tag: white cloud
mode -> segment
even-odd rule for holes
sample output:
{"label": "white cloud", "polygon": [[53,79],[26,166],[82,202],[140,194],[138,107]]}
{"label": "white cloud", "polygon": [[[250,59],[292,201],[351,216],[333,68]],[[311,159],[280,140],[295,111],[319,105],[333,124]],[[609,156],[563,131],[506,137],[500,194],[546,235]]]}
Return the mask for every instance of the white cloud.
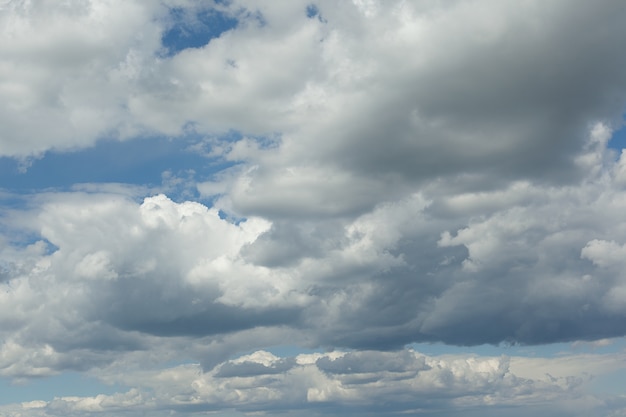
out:
{"label": "white cloud", "polygon": [[[111,413],[121,410],[139,413],[173,410],[212,410],[226,407],[248,412],[278,409],[295,412],[312,405],[311,413],[349,413],[367,407],[377,407],[385,403],[394,402],[393,413],[419,409],[427,415],[439,412],[452,403],[468,412],[481,406],[488,415],[497,415],[501,407],[520,407],[528,404],[550,406],[554,412],[565,408],[567,403],[581,395],[584,387],[591,379],[592,373],[606,373],[606,363],[616,358],[599,355],[562,357],[556,360],[518,357],[434,356],[425,356],[410,349],[396,352],[336,352],[320,354],[303,354],[290,358],[282,358],[265,351],[260,351],[221,363],[211,371],[204,371],[196,364],[183,365],[149,372],[118,374],[118,379],[134,379],[139,386],[124,393],[91,397],[61,397],[48,402],[25,403],[20,406],[24,416],[37,415],[32,411],[42,411],[46,417],[78,412],[84,415]],[[316,409],[319,404],[325,404],[325,409]]]}
{"label": "white cloud", "polygon": [[[152,195],[147,187],[84,184],[64,193],[50,190],[21,197],[25,205],[0,211],[0,375],[18,380],[70,371],[91,371],[110,383],[124,370],[128,392],[109,396],[67,397],[0,409],[0,414],[34,416],[134,412],[164,413],[236,409],[240,412],[287,410],[296,415],[312,410],[355,413],[362,408],[398,403],[398,411],[448,410],[506,412],[505,406],[564,404],[576,397],[589,398],[596,411],[612,407],[586,395],[585,365],[600,373],[620,355],[538,360],[528,358],[428,357],[401,348],[422,341],[467,345],[502,342],[535,344],[620,337],[625,334],[626,156],[606,149],[612,134],[622,123],[626,86],[625,57],[618,52],[626,40],[623,5],[618,1],[503,2],[494,0],[441,2],[367,1],[315,3],[319,15],[307,18],[308,2],[239,0],[214,6],[239,23],[201,47],[166,54],[160,38],[173,23],[167,7],[184,7],[190,20],[204,6],[199,2],[6,1],[0,8],[0,155],[24,159],[91,146],[99,138],[131,140],[144,135],[199,136],[195,150],[233,166],[199,182],[198,191],[211,205]],[[355,350],[281,358],[266,351],[285,342],[301,347]],[[168,171],[163,177],[166,187],[190,188]],[[160,369],[178,359],[200,364]]]}
{"label": "white cloud", "polygon": [[153,18],[159,11],[159,5],[149,6],[143,3],[111,1],[89,2],[11,1],[0,10],[0,20],[3,34],[0,46],[3,51],[0,69],[4,81],[0,88],[2,100],[2,128],[0,132],[0,154],[14,156],[38,155],[50,149],[70,149],[92,145],[96,139],[116,131],[124,136],[137,131],[137,124],[128,119],[126,112],[128,94],[132,92],[137,74],[144,71],[143,65],[150,65],[152,52],[160,47],[160,28]]}
{"label": "white cloud", "polygon": [[626,244],[620,245],[614,241],[610,241],[594,239],[588,242],[581,252],[581,257],[591,260],[595,264],[603,268],[610,267],[619,267],[626,261]]}

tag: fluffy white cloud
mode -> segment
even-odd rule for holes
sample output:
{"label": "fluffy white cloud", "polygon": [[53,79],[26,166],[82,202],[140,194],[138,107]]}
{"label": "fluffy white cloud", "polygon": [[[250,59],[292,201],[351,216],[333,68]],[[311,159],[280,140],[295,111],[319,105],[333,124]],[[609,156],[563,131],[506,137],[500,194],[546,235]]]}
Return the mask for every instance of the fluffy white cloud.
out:
{"label": "fluffy white cloud", "polygon": [[[73,193],[51,196],[31,219],[30,225],[43,239],[21,250],[14,249],[2,255],[7,263],[2,301],[3,332],[9,340],[1,349],[9,364],[16,349],[27,343],[50,354],[34,354],[51,368],[60,367],[55,351],[69,352],[80,363],[82,355],[95,356],[89,350],[141,349],[144,344],[132,335],[113,328],[177,334],[193,333],[208,334],[252,327],[247,321],[282,322],[269,310],[287,308],[295,302],[284,293],[280,282],[263,277],[264,270],[237,264],[239,248],[251,242],[269,225],[261,219],[249,219],[237,225],[220,218],[217,209],[209,209],[197,203],[176,204],[162,195],[148,198],[141,204],[119,195]],[[24,376],[40,371],[36,361],[29,361],[21,354],[22,360],[3,369],[6,375],[22,376],[16,365],[22,362],[31,364],[33,371],[23,371]],[[255,276],[256,284],[241,286],[241,279]]]}
{"label": "fluffy white cloud", "polygon": [[160,28],[153,19],[158,5],[138,2],[101,1],[95,2],[70,1],[61,3],[52,1],[5,1],[0,10],[0,25],[2,32],[0,47],[2,54],[0,69],[3,81],[0,87],[0,97],[2,102],[0,140],[0,154],[21,157],[40,154],[50,149],[69,149],[91,145],[98,138],[116,131],[126,135],[136,130],[138,125],[128,118],[126,111],[128,99],[136,79],[146,69],[142,67],[152,60],[151,54],[160,47]]}
{"label": "fluffy white cloud", "polygon": [[[159,413],[237,409],[233,413],[285,409],[297,416],[309,410],[356,413],[364,407],[377,411],[458,410],[479,414],[483,405],[504,414],[504,406],[531,404],[541,407],[586,395],[580,367],[571,371],[553,358],[545,366],[559,368],[548,378],[536,373],[545,363],[517,358],[428,357],[400,348],[420,340],[464,345],[510,343],[535,344],[620,337],[625,334],[626,155],[606,149],[626,103],[626,58],[618,52],[626,39],[622,1],[528,1],[521,4],[494,0],[441,2],[380,1],[320,2],[236,0],[229,2],[15,1],[0,4],[0,155],[19,158],[42,157],[46,151],[86,148],[102,138],[130,140],[151,134],[173,137],[199,136],[193,149],[230,166],[196,185],[204,203],[174,200],[139,187],[85,185],[70,192],[31,190],[18,205],[0,210],[0,376],[17,379],[88,370],[111,382],[123,369],[130,391],[110,396],[70,397],[3,408],[0,414],[38,416],[120,413],[124,410]],[[206,10],[237,21],[236,26],[198,47],[175,50],[163,45],[164,36],[177,24],[189,30]],[[301,347],[356,350],[280,358],[260,349],[287,343]],[[596,410],[619,413],[624,405],[589,397]],[[176,360],[191,360],[198,364],[154,370]],[[167,171],[165,187],[184,180]]]}

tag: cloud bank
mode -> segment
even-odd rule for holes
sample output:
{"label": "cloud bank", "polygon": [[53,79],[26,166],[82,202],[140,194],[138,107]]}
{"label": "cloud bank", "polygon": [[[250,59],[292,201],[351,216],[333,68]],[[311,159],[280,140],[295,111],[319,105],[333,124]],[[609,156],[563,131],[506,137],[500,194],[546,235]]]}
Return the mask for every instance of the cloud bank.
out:
{"label": "cloud bank", "polygon": [[[605,365],[603,356],[591,358],[579,355],[567,360],[554,360],[547,369],[539,359],[525,358],[457,356],[429,357],[409,349],[396,352],[363,351],[359,352],[335,352],[328,354],[301,354],[294,357],[278,357],[266,351],[260,351],[221,363],[208,373],[196,365],[182,365],[161,370],[124,374],[111,373],[106,378],[123,380],[141,388],[134,388],[124,393],[91,397],[58,397],[51,401],[34,401],[0,409],[12,417],[24,411],[36,416],[79,415],[113,415],[129,408],[155,415],[166,415],[173,411],[181,413],[210,412],[222,409],[231,409],[233,414],[279,410],[290,415],[324,415],[329,411],[348,415],[411,412],[440,414],[454,404],[454,413],[476,415],[487,407],[502,415],[520,415],[518,407],[523,404],[527,410],[545,411],[548,404],[552,404],[552,415],[584,415],[594,408],[605,408],[608,404],[586,397],[581,387],[590,379],[558,375],[567,365],[576,367],[587,361],[597,370]],[[556,374],[534,375],[530,378],[516,375],[513,370],[540,367]]]}
{"label": "cloud bank", "polygon": [[[74,184],[66,189],[0,190],[0,376],[17,382],[80,371],[129,388],[116,394],[59,398],[0,406],[0,414],[10,416],[165,414],[279,412],[296,415],[388,414],[410,412],[443,415],[526,415],[528,408],[552,415],[621,415],[626,408],[622,398],[593,394],[591,376],[611,373],[607,362],[623,363],[623,353],[572,355],[569,369],[559,357],[548,360],[551,375],[530,372],[542,359],[518,356],[425,355],[409,347],[416,343],[440,343],[457,346],[578,344],[623,337],[626,330],[626,153],[608,146],[622,127],[626,93],[624,7],[622,1],[451,1],[258,2],[39,1],[0,1],[0,162],[15,159],[26,169],[51,153],[79,152],[107,141],[169,139],[221,166],[205,177],[164,173],[161,187],[136,184]],[[284,345],[318,353],[274,354],[271,349]],[[187,190],[186,199],[171,194],[176,186]]]}

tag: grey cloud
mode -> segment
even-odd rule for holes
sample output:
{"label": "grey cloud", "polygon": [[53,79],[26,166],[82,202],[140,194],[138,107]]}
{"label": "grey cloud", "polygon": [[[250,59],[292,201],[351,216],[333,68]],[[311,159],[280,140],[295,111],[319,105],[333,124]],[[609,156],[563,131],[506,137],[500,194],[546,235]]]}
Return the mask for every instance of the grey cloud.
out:
{"label": "grey cloud", "polygon": [[[412,3],[395,3],[377,9],[375,21],[347,7],[329,11],[327,24],[334,29],[324,33],[324,43],[313,53],[321,55],[326,67],[315,66],[316,73],[307,88],[297,94],[298,99],[310,104],[305,110],[297,105],[291,110],[292,118],[301,122],[297,128],[286,128],[279,149],[261,154],[230,152],[229,157],[246,161],[256,169],[238,177],[228,191],[228,207],[244,215],[258,214],[271,219],[299,219],[357,216],[371,210],[378,203],[395,200],[418,189],[432,187],[431,181],[458,182],[460,186],[487,192],[522,180],[552,184],[575,184],[587,175],[577,162],[583,154],[589,126],[600,120],[619,127],[626,86],[623,57],[616,53],[626,36],[617,16],[624,12],[619,2],[609,1],[599,4],[530,2],[522,6],[488,0],[471,6],[463,2],[422,8]],[[348,14],[355,19],[349,23],[342,20]],[[239,149],[248,146],[243,140]]]}
{"label": "grey cloud", "polygon": [[243,247],[241,253],[243,257],[253,263],[270,267],[287,267],[295,265],[303,258],[319,258],[329,251],[339,247],[339,243],[343,238],[341,232],[343,224],[339,221],[299,223],[278,220],[273,223],[271,229],[264,233],[251,244]]}
{"label": "grey cloud", "polygon": [[[235,281],[254,276],[252,271],[243,272],[211,271],[210,263],[213,255],[222,256],[227,246],[234,243],[239,249],[265,229],[263,225],[239,242],[227,229],[243,231],[250,224],[235,226],[220,219],[217,211],[209,212],[206,207],[194,204],[183,207],[164,197],[149,198],[142,207],[125,197],[117,195],[75,193],[56,196],[38,209],[37,220],[44,233],[57,247],[49,254],[42,242],[10,252],[18,267],[8,269],[8,281],[5,286],[2,320],[4,333],[20,349],[48,349],[52,354],[42,357],[44,367],[53,371],[65,369],[85,369],[111,362],[116,354],[151,349],[150,336],[167,337],[183,336],[197,338],[209,335],[221,335],[258,327],[297,326],[301,311],[288,303],[282,306],[275,305],[263,295],[262,284],[245,302],[243,293],[232,299],[237,304],[226,304],[218,298],[229,294],[229,290],[220,288],[220,281],[234,292],[242,289]],[[219,242],[218,252],[195,242],[172,244],[180,226],[189,233],[202,235],[205,242]],[[32,372],[27,370],[9,372],[15,374]]]}
{"label": "grey cloud", "polygon": [[[321,220],[294,226],[288,221],[271,227],[262,221],[232,225],[207,208],[195,203],[175,203],[162,196],[147,199],[140,205],[121,197],[75,194],[62,196],[67,200],[45,205],[38,217],[47,237],[59,248],[55,253],[24,253],[24,265],[11,280],[23,310],[5,329],[21,327],[22,342],[51,344],[60,353],[89,348],[106,341],[104,350],[131,351],[148,347],[139,337],[131,337],[124,332],[140,332],[147,336],[203,338],[270,327],[290,329],[294,334],[306,333],[306,345],[366,349],[397,349],[411,342],[438,341],[461,345],[507,342],[533,344],[614,337],[624,333],[623,308],[619,301],[623,278],[608,266],[620,259],[602,253],[622,245],[596,242],[623,242],[620,225],[623,202],[611,197],[621,192],[601,177],[590,177],[585,184],[555,190],[541,185],[527,185],[525,198],[518,198],[519,187],[492,193],[462,193],[463,198],[449,199],[441,187],[429,200],[428,193],[381,205],[377,209],[352,221]],[[462,211],[462,205],[492,207],[481,217],[450,217],[450,211],[441,215],[430,208],[444,205]],[[71,345],[59,335],[70,327],[77,331]],[[42,284],[52,279],[54,292],[44,292]],[[72,214],[80,206],[84,217]],[[509,199],[519,205],[508,208]],[[65,298],[53,299],[61,291]]]}
{"label": "grey cloud", "polygon": [[[219,6],[264,16],[264,25],[244,23],[205,46],[157,59],[163,22],[155,18],[170,4],[107,3],[104,9],[82,6],[71,13],[61,5],[14,2],[0,12],[3,30],[16,33],[0,68],[9,83],[0,93],[6,111],[0,113],[0,154],[19,157],[88,146],[104,134],[129,139],[154,131],[168,136],[207,135],[211,156],[237,165],[198,187],[215,206],[173,201],[162,195],[141,199],[106,187],[66,193],[49,192],[30,197],[19,215],[2,216],[0,244],[0,375],[17,378],[50,375],[70,369],[83,371],[171,361],[174,353],[201,362],[197,369],[152,370],[151,379],[135,375],[129,386],[147,387],[114,397],[68,398],[23,413],[41,415],[208,410],[283,411],[297,415],[311,408],[322,415],[371,411],[449,413],[451,405],[468,412],[504,412],[506,406],[538,401],[537,409],[565,413],[549,407],[550,400],[570,401],[583,390],[576,379],[523,378],[509,371],[507,359],[432,359],[401,349],[412,342],[539,344],[623,336],[626,332],[624,253],[626,242],[624,182],[626,158],[605,149],[613,128],[620,126],[625,101],[624,12],[622,1],[437,2],[316,2],[324,21],[306,18],[306,2],[259,2],[240,0]],[[232,355],[283,344],[355,351],[288,358],[249,355],[238,363]],[[232,129],[242,134],[227,144],[212,138]],[[104,38],[91,38],[95,22],[104,22]]]}
{"label": "grey cloud", "polygon": [[227,362],[219,366],[216,376],[221,378],[244,377],[252,377],[262,375],[283,374],[296,366],[296,362],[294,358],[286,358],[273,362],[270,367],[261,363],[245,361],[240,363]]}
{"label": "grey cloud", "polygon": [[[616,337],[624,334],[623,303],[619,299],[624,290],[621,256],[623,236],[621,224],[622,200],[614,196],[622,193],[599,177],[585,181],[583,185],[556,190],[543,186],[515,186],[506,191],[466,193],[452,204],[471,208],[480,205],[482,216],[455,216],[452,220],[446,212],[440,217],[434,207],[441,207],[444,202],[440,200],[417,210],[405,201],[381,206],[377,211],[358,220],[368,227],[342,241],[336,252],[362,256],[351,265],[340,257],[329,256],[324,263],[309,262],[322,270],[306,291],[317,300],[303,314],[310,327],[315,328],[321,346],[344,346],[362,349],[393,349],[415,341],[440,341],[460,345],[512,343],[535,344]],[[456,222],[451,235],[443,231]],[[395,259],[386,269],[380,264]],[[604,241],[589,239],[601,235]]]}
{"label": "grey cloud", "polygon": [[[267,167],[255,169],[248,174],[240,176],[230,189],[227,199],[231,202],[232,209],[244,215],[259,215],[277,221],[289,219],[344,218],[351,218],[367,212],[382,200],[394,198],[407,191],[405,184],[392,176],[384,176],[380,178],[368,178],[359,176],[340,167],[332,167],[326,163],[313,166],[281,166],[283,156],[279,153],[268,156]],[[286,154],[285,159],[291,158]]]}
{"label": "grey cloud", "polygon": [[[299,355],[294,358],[279,358],[265,352],[256,352],[250,355],[220,364],[213,372],[203,372],[195,365],[186,365],[137,374],[139,387],[123,393],[93,397],[61,397],[53,401],[34,404],[31,410],[21,409],[28,417],[37,415],[52,416],[75,413],[85,415],[121,412],[138,413],[168,411],[186,412],[224,409],[228,407],[241,412],[261,412],[278,411],[297,416],[307,413],[315,415],[353,415],[357,413],[371,413],[402,414],[418,410],[426,415],[453,415],[460,410],[471,412],[481,410],[488,415],[496,415],[506,408],[515,415],[518,410],[529,410],[523,404],[531,398],[533,406],[558,413],[582,394],[574,376],[522,378],[511,372],[508,358],[478,358],[471,356],[430,357],[404,350],[397,352],[334,353],[314,355]],[[534,358],[515,358],[524,364],[537,366]],[[571,357],[563,360],[585,366],[583,358]],[[596,404],[581,408],[587,411],[602,408]],[[354,372],[365,372],[367,379],[358,376]],[[330,373],[327,364],[332,366]]]}
{"label": "grey cloud", "polygon": [[[354,103],[355,111],[349,115],[349,122],[336,121],[333,126],[348,126],[349,135],[339,142],[330,142],[328,159],[347,164],[365,175],[383,172],[397,172],[410,177],[435,177],[451,173],[487,170],[491,175],[563,182],[577,177],[572,161],[584,141],[584,130],[589,123],[599,119],[618,121],[621,117],[626,80],[621,69],[625,63],[622,56],[615,54],[625,35],[617,17],[625,11],[619,2],[608,2],[600,4],[560,4],[528,3],[523,11],[504,3],[488,2],[473,6],[458,2],[423,30],[439,42],[434,46],[415,44],[415,55],[423,54],[430,59],[429,66],[419,66],[417,57],[395,56],[380,65],[396,75],[387,88],[371,93],[379,99],[368,105]],[[491,26],[485,25],[477,16],[482,13],[502,21]],[[477,19],[456,20],[463,14],[476,15]]]}
{"label": "grey cloud", "polygon": [[429,369],[429,365],[426,365],[423,357],[417,357],[409,351],[389,352],[362,351],[360,352],[350,352],[338,358],[332,359],[326,356],[321,358],[316,361],[316,366],[323,371],[335,374],[369,373],[378,372],[401,372],[412,371],[416,372]]}
{"label": "grey cloud", "polygon": [[[110,296],[101,296],[90,314],[105,320],[113,326],[129,331],[138,331],[159,336],[187,336],[200,337],[208,335],[222,334],[262,326],[274,326],[297,325],[299,320],[300,310],[285,308],[249,309],[224,305],[213,300],[203,302],[201,306],[192,309],[188,305],[196,299],[191,293],[173,300],[164,300],[146,288],[139,286],[142,290],[132,296],[118,289],[113,290]],[[137,290],[137,286],[133,284],[133,291]]]}

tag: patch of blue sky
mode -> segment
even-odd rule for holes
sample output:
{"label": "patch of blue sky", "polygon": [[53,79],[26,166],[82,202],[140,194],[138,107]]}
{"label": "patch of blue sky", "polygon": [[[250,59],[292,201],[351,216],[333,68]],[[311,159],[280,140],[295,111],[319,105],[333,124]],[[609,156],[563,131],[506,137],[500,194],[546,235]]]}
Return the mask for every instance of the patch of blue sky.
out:
{"label": "patch of blue sky", "polygon": [[[246,221],[248,219],[245,217],[236,216],[221,209],[218,211],[218,215],[220,219],[225,220],[235,225],[238,225]],[[210,202],[214,200],[212,200],[207,201]]]}
{"label": "patch of blue sky", "polygon": [[52,401],[55,397],[72,396],[94,396],[100,394],[113,394],[117,392],[123,392],[127,390],[126,388],[118,385],[108,385],[103,383],[92,377],[77,373],[71,372],[67,372],[59,375],[42,378],[31,379],[22,383],[15,384],[10,378],[0,378],[0,405],[5,405],[36,400],[45,401]]}
{"label": "patch of blue sky", "polygon": [[311,4],[306,7],[306,14],[308,18],[313,18],[319,15],[319,10],[315,4]]}
{"label": "patch of blue sky", "polygon": [[[33,252],[43,256],[51,255],[59,249],[59,248],[48,240],[42,237],[38,232],[30,231],[21,231],[17,233],[8,232],[0,225],[0,233],[1,233],[5,243],[9,244],[13,249]],[[3,261],[0,257],[0,265],[4,265],[5,273],[14,269],[11,259],[8,261]],[[0,245],[0,255],[2,255],[2,245]]]}
{"label": "patch of blue sky", "polygon": [[200,48],[208,44],[211,40],[219,37],[224,33],[237,27],[238,21],[236,18],[222,11],[213,8],[203,9],[199,11],[193,9],[179,8],[172,8],[169,12],[170,27],[164,33],[162,37],[162,44],[166,51],[166,56],[172,56],[183,50],[190,48]]}
{"label": "patch of blue sky", "polygon": [[624,126],[619,130],[615,131],[612,136],[608,143],[608,147],[617,150],[626,149],[626,126]]}
{"label": "patch of blue sky", "polygon": [[320,22],[325,23],[327,23],[327,20],[323,17],[322,16],[318,7],[314,4],[309,4],[306,8],[306,16],[310,19],[312,19],[317,18]]}
{"label": "patch of blue sky", "polygon": [[17,211],[24,209],[28,209],[29,203],[28,199],[24,196],[3,192],[0,189],[0,282],[4,281],[3,276],[5,276],[4,272],[11,270],[12,266],[7,261],[2,259],[2,250],[8,245],[16,249],[27,249],[28,246],[40,241],[43,241],[37,248],[44,249],[45,254],[51,254],[58,249],[46,240],[42,240],[40,234],[32,230],[28,230],[20,227],[15,227],[12,216]]}
{"label": "patch of blue sky", "polygon": [[[28,202],[24,196],[10,192],[0,184],[0,219],[2,218],[3,210],[25,208]],[[5,183],[10,182],[11,173],[19,174],[19,171],[11,169],[13,166],[15,161],[9,158],[0,158],[0,183]]]}
{"label": "patch of blue sky", "polygon": [[198,139],[173,139],[162,137],[151,137],[122,142],[108,140],[100,141],[93,147],[73,152],[49,152],[40,159],[34,160],[29,168],[24,173],[20,168],[20,162],[10,158],[0,158],[0,189],[5,191],[1,204],[19,205],[20,199],[17,195],[30,193],[48,189],[67,190],[76,184],[93,183],[119,183],[157,187],[163,183],[163,175],[166,171],[171,175],[185,177],[191,172],[196,180],[206,179],[235,163],[216,158],[210,158],[192,149]]}

